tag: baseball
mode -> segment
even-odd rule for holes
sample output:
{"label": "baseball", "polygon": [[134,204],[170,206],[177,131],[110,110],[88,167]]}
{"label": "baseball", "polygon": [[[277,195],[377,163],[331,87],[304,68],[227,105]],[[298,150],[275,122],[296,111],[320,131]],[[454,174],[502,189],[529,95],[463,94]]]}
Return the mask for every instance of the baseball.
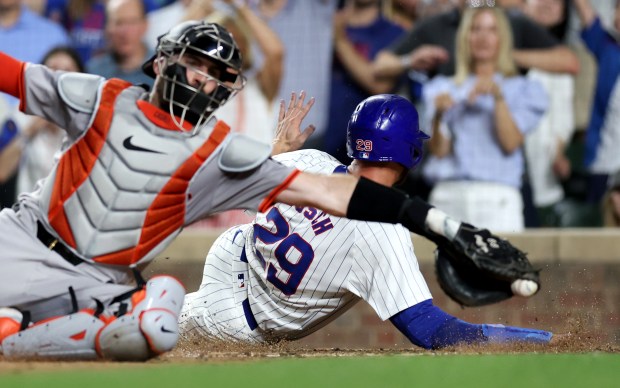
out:
{"label": "baseball", "polygon": [[525,297],[529,297],[535,294],[538,290],[538,286],[536,282],[529,280],[519,279],[514,281],[511,285],[511,289],[514,295]]}

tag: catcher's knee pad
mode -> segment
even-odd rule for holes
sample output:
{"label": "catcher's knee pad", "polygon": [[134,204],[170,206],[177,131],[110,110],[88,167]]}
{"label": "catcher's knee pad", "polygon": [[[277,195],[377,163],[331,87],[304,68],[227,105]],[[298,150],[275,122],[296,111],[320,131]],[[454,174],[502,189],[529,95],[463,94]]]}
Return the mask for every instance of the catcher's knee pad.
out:
{"label": "catcher's knee pad", "polygon": [[178,324],[178,319],[186,291],[179,281],[169,276],[157,276],[148,281],[144,289],[134,294],[131,299],[132,311],[120,317],[111,322],[100,331],[96,339],[96,348],[99,355],[105,358],[120,360],[130,360],[141,361],[168,351],[174,347],[179,337]]}
{"label": "catcher's knee pad", "polygon": [[5,317],[1,318],[6,324],[10,318],[14,323],[6,325],[18,330],[2,339],[1,346],[2,354],[8,358],[43,357],[81,359],[94,359],[98,357],[95,351],[95,339],[100,329],[104,327],[105,321],[100,317],[95,316],[94,311],[86,309],[69,315],[47,319],[29,326],[23,330],[19,331],[22,321],[21,312],[19,318],[15,315],[11,318]]}

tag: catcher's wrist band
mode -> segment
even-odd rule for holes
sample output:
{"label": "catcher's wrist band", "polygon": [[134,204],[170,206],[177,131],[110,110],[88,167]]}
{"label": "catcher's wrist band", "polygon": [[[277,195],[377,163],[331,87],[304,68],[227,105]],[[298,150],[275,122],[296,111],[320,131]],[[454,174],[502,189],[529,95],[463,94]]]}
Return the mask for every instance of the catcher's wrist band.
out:
{"label": "catcher's wrist band", "polygon": [[431,231],[442,236],[446,237],[449,241],[453,241],[459,229],[461,222],[455,220],[447,216],[448,215],[436,208],[432,208],[428,211],[428,215],[426,219],[426,224]]}
{"label": "catcher's wrist band", "polygon": [[349,203],[346,218],[369,221],[392,223],[400,223],[414,233],[423,234],[424,232],[426,216],[431,206],[425,202],[418,198],[410,198],[405,194],[362,177],[356,186]]}

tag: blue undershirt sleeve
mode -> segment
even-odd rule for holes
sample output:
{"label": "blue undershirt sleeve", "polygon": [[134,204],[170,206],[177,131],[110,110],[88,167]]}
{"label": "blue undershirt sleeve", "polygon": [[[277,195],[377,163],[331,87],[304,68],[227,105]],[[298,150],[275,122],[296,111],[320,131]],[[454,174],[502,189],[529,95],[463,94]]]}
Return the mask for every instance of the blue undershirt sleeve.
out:
{"label": "blue undershirt sleeve", "polygon": [[390,321],[415,345],[428,349],[437,349],[458,344],[522,342],[537,343],[548,343],[552,337],[552,333],[545,331],[500,325],[480,324],[472,324],[461,320],[444,312],[432,304],[432,300],[429,299],[408,308],[391,317]]}

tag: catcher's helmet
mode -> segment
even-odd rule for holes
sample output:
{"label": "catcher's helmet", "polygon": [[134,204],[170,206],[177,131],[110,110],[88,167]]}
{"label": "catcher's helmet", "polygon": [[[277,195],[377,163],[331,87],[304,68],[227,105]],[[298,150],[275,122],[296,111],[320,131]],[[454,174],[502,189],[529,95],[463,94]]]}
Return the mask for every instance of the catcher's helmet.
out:
{"label": "catcher's helmet", "polygon": [[[148,75],[154,78],[153,61],[159,61],[162,70],[160,74],[164,81],[162,96],[162,101],[168,103],[169,111],[176,123],[181,129],[185,120],[193,124],[195,130],[202,126],[217,109],[244,87],[245,79],[241,72],[242,66],[242,59],[240,51],[231,34],[223,27],[215,23],[209,23],[202,21],[186,21],[173,28],[167,33],[159,37],[155,55],[143,64],[142,69]],[[218,71],[213,74],[207,74],[188,64],[184,57],[188,55],[205,58],[216,65]],[[204,82],[199,86],[193,86],[189,84],[186,71],[188,67],[203,76]],[[204,84],[210,80],[215,81],[217,85],[213,91],[207,94],[202,91]]]}
{"label": "catcher's helmet", "polygon": [[409,170],[420,162],[423,152],[423,142],[430,137],[420,130],[417,110],[410,101],[400,96],[391,94],[382,94],[369,97],[358,104],[349,121],[347,131],[347,152],[349,157],[354,159],[383,162],[395,161]]}

